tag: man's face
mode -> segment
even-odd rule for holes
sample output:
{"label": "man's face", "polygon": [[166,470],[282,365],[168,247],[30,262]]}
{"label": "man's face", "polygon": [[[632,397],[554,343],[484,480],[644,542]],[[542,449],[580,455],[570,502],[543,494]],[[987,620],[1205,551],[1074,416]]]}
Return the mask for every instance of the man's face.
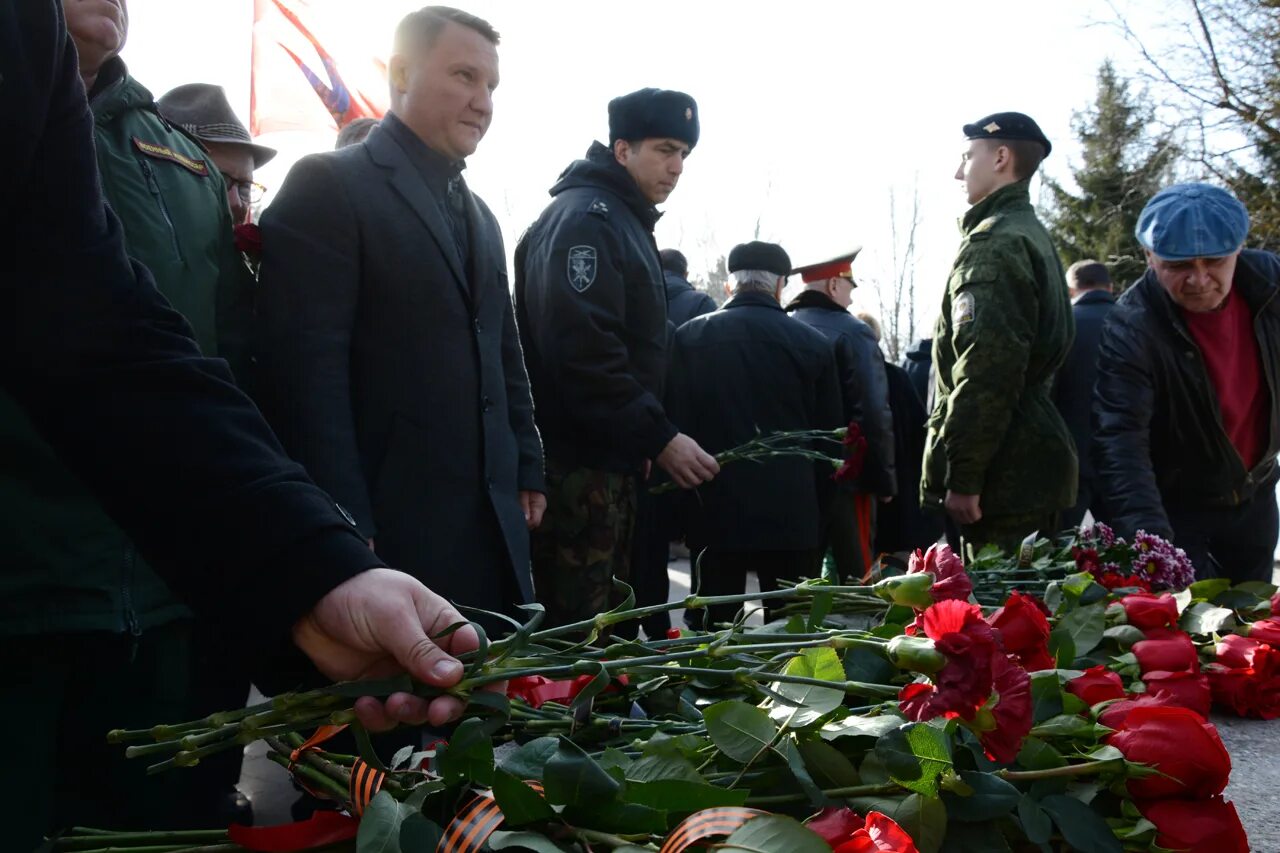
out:
{"label": "man's face", "polygon": [[997,188],[999,177],[997,167],[1005,163],[1008,157],[1008,149],[988,140],[970,140],[967,150],[963,153],[961,163],[955,175],[956,179],[964,183],[969,205],[976,204]]}
{"label": "man's face", "polygon": [[852,304],[852,293],[855,286],[851,278],[840,277],[833,277],[827,281],[826,291],[830,298],[843,308],[847,309]]}
{"label": "man's face", "polygon": [[68,31],[75,44],[82,72],[87,70],[95,72],[109,59],[119,54],[124,45],[127,36],[128,18],[125,0],[62,0]]}
{"label": "man's face", "polygon": [[232,214],[233,224],[241,224],[249,221],[256,188],[253,182],[254,161],[251,150],[245,146],[221,143],[210,143],[207,145],[212,160],[222,174],[227,187],[227,201]]}
{"label": "man's face", "polygon": [[1182,261],[1164,260],[1147,250],[1146,254],[1148,263],[1161,285],[1177,305],[1188,311],[1201,313],[1213,311],[1221,307],[1231,290],[1239,252],[1219,257],[1198,258]]}
{"label": "man's face", "polygon": [[492,96],[499,83],[497,48],[476,30],[448,21],[431,47],[406,55],[392,56],[391,67],[394,111],[431,149],[451,159],[460,160],[472,154],[489,128],[493,110]]}
{"label": "man's face", "polygon": [[672,138],[648,138],[633,146],[625,140],[616,141],[614,148],[615,158],[622,164],[635,181],[643,196],[654,205],[663,203],[674,190],[683,171],[684,161],[691,149],[684,141]]}

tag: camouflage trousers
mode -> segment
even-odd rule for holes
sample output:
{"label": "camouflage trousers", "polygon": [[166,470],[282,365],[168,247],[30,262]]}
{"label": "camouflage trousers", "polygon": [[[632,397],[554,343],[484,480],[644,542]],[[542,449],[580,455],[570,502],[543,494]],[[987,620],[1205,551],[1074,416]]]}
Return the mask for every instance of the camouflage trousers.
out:
{"label": "camouflage trousers", "polygon": [[637,479],[635,475],[582,467],[568,467],[547,459],[548,503],[541,526],[531,534],[531,557],[536,598],[546,609],[546,626],[556,626],[587,619],[622,602],[613,590],[613,578],[629,583],[633,532],[635,522]]}
{"label": "camouflage trousers", "polygon": [[1038,532],[1040,536],[1051,537],[1058,533],[1059,512],[1018,515],[985,516],[975,524],[959,526],[964,560],[969,563],[987,545],[994,545],[1011,558],[1016,556],[1023,540],[1032,533]]}

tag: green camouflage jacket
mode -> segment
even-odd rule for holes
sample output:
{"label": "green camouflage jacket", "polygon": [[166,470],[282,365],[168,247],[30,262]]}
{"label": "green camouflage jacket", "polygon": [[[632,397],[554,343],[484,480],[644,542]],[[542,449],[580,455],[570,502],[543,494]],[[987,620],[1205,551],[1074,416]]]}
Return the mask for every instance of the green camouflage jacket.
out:
{"label": "green camouflage jacket", "polygon": [[997,190],[967,211],[961,223],[963,239],[953,267],[934,334],[933,357],[937,373],[937,400],[929,420],[920,501],[927,506],[941,506],[947,491],[980,495],[983,515],[1018,515],[1056,511],[1074,504],[1077,481],[1077,457],[1069,432],[1050,397],[1053,375],[1067,356],[1075,331],[1065,278],[1051,239],[1029,203],[1029,182],[1021,181]]}

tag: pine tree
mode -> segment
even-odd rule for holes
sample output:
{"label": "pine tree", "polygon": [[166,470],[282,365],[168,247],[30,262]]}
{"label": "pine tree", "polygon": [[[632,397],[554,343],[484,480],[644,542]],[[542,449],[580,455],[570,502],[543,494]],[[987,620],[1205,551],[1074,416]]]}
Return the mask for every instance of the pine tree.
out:
{"label": "pine tree", "polygon": [[1166,185],[1177,150],[1168,135],[1153,140],[1147,131],[1152,119],[1151,109],[1129,90],[1129,82],[1118,75],[1109,59],[1099,69],[1096,101],[1088,111],[1074,115],[1073,128],[1083,147],[1082,166],[1071,170],[1080,193],[1074,195],[1057,182],[1046,177],[1045,182],[1051,201],[1046,219],[1065,266],[1088,257],[1106,263],[1118,290],[1128,286],[1142,274],[1147,264],[1133,231],[1139,214],[1149,198]]}

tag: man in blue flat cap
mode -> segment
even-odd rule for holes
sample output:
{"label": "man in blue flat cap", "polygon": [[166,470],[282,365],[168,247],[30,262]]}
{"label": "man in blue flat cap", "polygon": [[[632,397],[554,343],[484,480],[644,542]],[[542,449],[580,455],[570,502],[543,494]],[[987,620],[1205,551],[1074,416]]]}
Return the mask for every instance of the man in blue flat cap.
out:
{"label": "man in blue flat cap", "polygon": [[1203,183],[1175,185],[1153,196],[1140,215],[1135,234],[1146,251],[1149,269],[1121,298],[1103,326],[1093,406],[1096,434],[1094,458],[1117,533],[1130,537],[1139,529],[1169,538],[1186,551],[1201,578],[1221,576],[1235,581],[1270,580],[1277,538],[1276,457],[1280,449],[1280,397],[1276,384],[1280,361],[1280,256],[1242,248],[1250,225],[1245,207],[1225,189]]}

